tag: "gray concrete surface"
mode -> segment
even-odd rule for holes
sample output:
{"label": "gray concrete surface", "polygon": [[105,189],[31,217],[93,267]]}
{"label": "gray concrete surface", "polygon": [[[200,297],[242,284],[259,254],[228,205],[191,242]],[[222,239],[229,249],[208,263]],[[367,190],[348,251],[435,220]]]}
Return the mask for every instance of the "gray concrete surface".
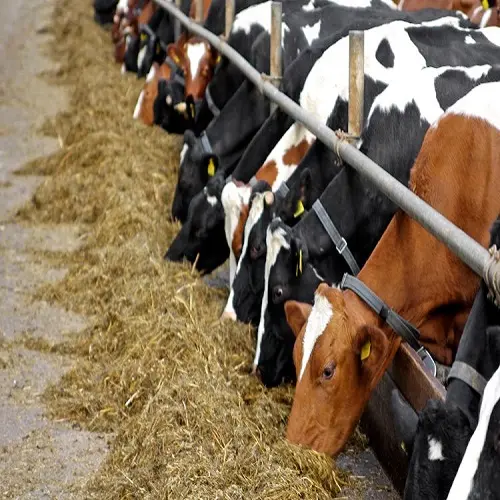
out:
{"label": "gray concrete surface", "polygon": [[79,228],[70,226],[44,227],[28,227],[12,222],[12,216],[31,196],[43,178],[14,175],[15,170],[31,159],[50,153],[59,147],[59,141],[36,135],[35,131],[46,119],[65,107],[66,96],[61,89],[49,86],[36,75],[55,66],[43,56],[44,34],[53,5],[53,0],[19,0],[15,2],[0,2],[0,17],[2,24],[0,35],[0,172],[0,478],[0,498],[44,499],[49,498],[83,498],[82,485],[100,465],[107,448],[107,437],[83,431],[65,422],[55,422],[44,417],[45,409],[40,397],[48,384],[55,382],[71,366],[72,360],[66,357],[25,349],[18,341],[26,334],[42,338],[50,344],[61,340],[87,325],[87,319],[42,302],[33,302],[31,296],[38,286],[64,277],[66,270],[50,268],[38,252],[73,251],[81,245]]}

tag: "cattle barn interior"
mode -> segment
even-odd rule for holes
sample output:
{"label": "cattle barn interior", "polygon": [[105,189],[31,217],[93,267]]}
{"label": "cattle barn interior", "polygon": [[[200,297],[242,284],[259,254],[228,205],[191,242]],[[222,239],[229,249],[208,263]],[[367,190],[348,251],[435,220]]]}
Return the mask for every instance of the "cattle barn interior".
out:
{"label": "cattle barn interior", "polygon": [[[226,55],[176,22],[173,14],[153,0],[55,0],[45,49],[58,68],[39,76],[69,92],[68,108],[44,122],[39,132],[59,140],[59,150],[26,163],[16,175],[43,177],[31,200],[15,213],[14,220],[29,227],[76,224],[81,245],[77,251],[34,253],[35,258],[67,271],[62,279],[40,286],[31,297],[90,318],[80,333],[51,344],[27,332],[21,341],[24,348],[72,358],[71,368],[42,393],[47,417],[105,437],[107,451],[97,470],[75,494],[77,498],[323,499],[330,498],[410,499],[447,498],[450,488],[468,498],[500,498],[494,468],[498,463],[498,384],[500,315],[487,281],[470,270],[470,292],[461,296],[455,282],[445,283],[429,263],[429,274],[457,301],[441,305],[425,319],[457,333],[452,358],[440,357],[431,342],[424,354],[439,360],[436,374],[424,366],[419,334],[427,340],[426,322],[402,327],[416,332],[416,350],[404,340],[378,383],[369,389],[361,417],[352,422],[340,453],[330,456],[322,446],[332,429],[315,409],[343,389],[326,383],[342,373],[344,359],[322,365],[326,331],[349,316],[335,301],[325,306],[315,289],[338,288],[344,273],[373,268],[372,254],[402,211],[348,165],[340,153],[324,146],[307,128],[268,100]],[[500,109],[493,94],[488,105],[484,89],[500,89],[500,7],[493,1],[450,2],[369,0],[282,0],[281,77],[270,77],[270,3],[262,0],[184,0],[173,2],[183,14],[225,40],[278,89],[348,143],[368,155],[418,197],[432,200],[433,189],[451,201],[442,210],[466,201],[481,232],[478,244],[494,265],[499,259],[495,204],[478,193],[468,199],[459,178],[449,178],[450,190],[431,177],[426,188],[410,182],[419,174],[409,170],[417,156],[422,164],[436,150],[436,135],[457,114],[478,119],[484,133],[469,133],[487,160],[481,175],[500,173]],[[349,31],[364,32],[361,96],[357,109],[360,130],[349,130]],[[290,441],[295,394],[312,402],[304,428],[322,430],[310,443]],[[359,381],[379,349],[372,325],[361,344],[352,341]],[[293,306],[304,316],[299,359],[295,344]],[[411,297],[395,313],[397,325],[413,321]],[[458,159],[470,154],[458,137],[444,144]],[[393,304],[388,303],[374,317],[385,333]],[[232,31],[226,33],[225,5],[235,10]],[[465,264],[447,250],[450,272]],[[472,334],[484,344],[481,357],[473,347]],[[356,205],[361,207],[336,218],[331,213]],[[454,447],[445,439],[461,430]],[[421,91],[406,84],[414,78],[422,84]],[[461,228],[451,208],[445,215]],[[406,283],[419,283],[421,277],[407,276]],[[280,375],[267,379],[269,365]],[[408,145],[397,133],[406,128]],[[333,202],[322,196],[329,188]]]}

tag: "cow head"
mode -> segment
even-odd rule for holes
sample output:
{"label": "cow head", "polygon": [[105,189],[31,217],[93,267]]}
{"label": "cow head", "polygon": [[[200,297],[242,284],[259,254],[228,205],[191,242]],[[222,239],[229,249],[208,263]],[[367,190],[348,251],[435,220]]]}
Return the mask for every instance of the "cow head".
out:
{"label": "cow head", "polygon": [[[154,101],[153,107],[154,115],[154,123],[160,126],[169,133],[175,133],[180,134],[193,127],[194,123],[192,117],[187,113],[180,113],[175,108],[176,104],[184,100],[184,85],[174,76],[169,80],[160,79],[157,88],[157,95]],[[188,100],[189,108],[193,102]]]}
{"label": "cow head", "polygon": [[[258,323],[262,295],[264,287],[264,272],[266,253],[266,230],[272,218],[272,208],[275,196],[269,189],[269,185],[261,180],[252,190],[249,203],[248,217],[244,225],[243,238],[243,245],[232,287],[232,307],[238,319],[244,322]],[[238,257],[238,249],[233,244],[233,250]],[[240,217],[244,217],[247,213],[241,212]],[[240,239],[235,233],[233,240]],[[237,226],[243,229],[243,224]]]}
{"label": "cow head", "polygon": [[292,230],[279,219],[274,219],[268,227],[266,241],[267,251],[265,267],[265,284],[258,330],[256,351],[254,362],[254,369],[266,387],[276,386],[285,381],[295,381],[296,376],[293,361],[293,348],[295,340],[294,334],[287,322],[284,307],[285,301],[294,300],[312,304],[315,290],[322,280],[308,260],[308,254],[307,247],[300,237],[296,236]]}
{"label": "cow head", "polygon": [[224,213],[220,197],[224,183],[223,175],[217,175],[193,199],[190,204],[186,221],[165,255],[166,260],[179,261],[185,259],[192,263],[196,262],[196,267],[200,272],[208,273],[214,270],[227,259],[229,252],[224,233]]}
{"label": "cow head", "polygon": [[132,72],[136,73],[138,68],[137,64],[138,60],[140,41],[139,35],[133,30],[131,30],[125,34],[125,51],[122,68],[122,72]]}
{"label": "cow head", "polygon": [[364,409],[374,387],[381,377],[390,360],[393,349],[383,331],[376,327],[364,324],[356,311],[350,311],[346,304],[345,295],[339,290],[322,283],[315,292],[314,306],[289,300],[285,305],[286,318],[296,336],[293,355],[297,378],[296,390],[287,428],[287,437],[291,442],[309,446],[317,451],[335,455],[341,451],[354,429]]}
{"label": "cow head", "polygon": [[[218,53],[205,41],[197,37],[193,37],[187,40],[185,39],[180,39],[174,44],[170,44],[167,50],[169,57],[173,60],[183,69],[185,80],[185,94],[186,98],[191,97],[196,104],[203,99],[207,85],[211,81],[218,58]],[[181,112],[190,111],[184,102],[178,104],[176,109]],[[192,119],[196,118],[193,114]]]}
{"label": "cow head", "polygon": [[138,78],[142,78],[148,74],[154,62],[161,64],[161,62],[165,59],[166,53],[165,49],[163,48],[159,38],[155,35],[152,35],[144,31],[141,31],[137,65],[138,66],[137,75]]}
{"label": "cow head", "polygon": [[299,181],[290,186],[287,194],[283,198],[278,198],[275,209],[276,216],[278,217],[289,226],[293,226],[298,223],[306,212],[305,207],[310,207],[313,202],[311,190],[312,177],[309,169],[305,169],[300,175]]}
{"label": "cow head", "polygon": [[404,499],[425,498],[431,500],[437,500],[446,499],[473,430],[468,419],[457,406],[440,401],[430,400],[417,417],[410,406],[400,396],[393,393],[391,399],[391,405],[399,417],[398,435],[405,427],[404,434],[399,436],[403,447],[411,458],[409,463],[408,472],[404,495]]}
{"label": "cow head", "polygon": [[156,62],[154,62],[151,67],[142,90],[140,94],[134,111],[133,118],[139,120],[145,124],[150,126],[155,123],[154,108],[154,104],[158,94],[158,84],[161,79],[170,79],[170,67],[165,64],[160,65]]}
{"label": "cow head", "polygon": [[172,214],[174,218],[183,222],[187,219],[188,209],[192,200],[215,174],[218,166],[218,160],[217,156],[206,151],[200,138],[195,137],[194,133],[190,130],[186,130],[184,137],[184,143],[182,151],[178,178],[172,208]]}

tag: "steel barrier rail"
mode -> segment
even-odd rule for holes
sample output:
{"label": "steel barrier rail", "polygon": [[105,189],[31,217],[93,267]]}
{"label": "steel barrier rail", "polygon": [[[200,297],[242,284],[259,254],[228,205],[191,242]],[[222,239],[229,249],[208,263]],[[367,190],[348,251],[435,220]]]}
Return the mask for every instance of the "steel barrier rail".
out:
{"label": "steel barrier rail", "polygon": [[256,70],[236,51],[220,38],[187,17],[169,0],[154,0],[157,4],[169,12],[181,22],[188,30],[205,39],[215,48],[237,66],[244,75],[267,97],[295,120],[301,123],[326,146],[334,151],[346,162],[359,173],[367,177],[374,185],[397,205],[443,243],[467,265],[475,272],[484,279],[499,305],[500,303],[500,254],[492,249],[487,250],[370,159],[349,143],[338,138],[332,130],[318,120],[314,116],[277,89],[269,80],[268,75],[262,75]]}

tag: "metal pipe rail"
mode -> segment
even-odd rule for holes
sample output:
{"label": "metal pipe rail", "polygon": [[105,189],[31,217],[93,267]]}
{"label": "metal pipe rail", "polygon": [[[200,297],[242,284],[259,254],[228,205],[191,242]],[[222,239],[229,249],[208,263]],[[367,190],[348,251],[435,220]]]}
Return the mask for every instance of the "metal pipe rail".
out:
{"label": "metal pipe rail", "polygon": [[339,139],[333,131],[280,91],[257,71],[236,51],[218,37],[187,17],[168,0],[155,0],[157,4],[172,14],[190,31],[204,38],[223,55],[230,59],[251,82],[267,97],[295,120],[301,123],[326,146],[334,151],[355,170],[368,178],[377,188],[445,245],[476,273],[484,279],[494,296],[496,303],[500,304],[500,255],[495,248],[487,250],[375,163],[346,141]]}

